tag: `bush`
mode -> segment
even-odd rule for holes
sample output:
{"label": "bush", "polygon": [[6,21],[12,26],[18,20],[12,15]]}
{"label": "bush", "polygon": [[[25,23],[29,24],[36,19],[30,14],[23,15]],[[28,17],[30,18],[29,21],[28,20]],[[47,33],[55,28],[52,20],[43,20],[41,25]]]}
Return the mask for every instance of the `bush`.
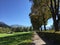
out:
{"label": "bush", "polygon": [[11,29],[9,28],[0,27],[0,33],[7,33],[11,31]]}

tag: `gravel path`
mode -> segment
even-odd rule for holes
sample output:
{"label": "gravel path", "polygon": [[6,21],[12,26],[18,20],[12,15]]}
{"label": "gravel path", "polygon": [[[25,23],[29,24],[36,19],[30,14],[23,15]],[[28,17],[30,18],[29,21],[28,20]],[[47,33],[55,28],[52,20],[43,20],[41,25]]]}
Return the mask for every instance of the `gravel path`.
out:
{"label": "gravel path", "polygon": [[34,35],[32,39],[34,44],[37,45],[42,45],[46,44],[39,36],[35,31],[34,34]]}

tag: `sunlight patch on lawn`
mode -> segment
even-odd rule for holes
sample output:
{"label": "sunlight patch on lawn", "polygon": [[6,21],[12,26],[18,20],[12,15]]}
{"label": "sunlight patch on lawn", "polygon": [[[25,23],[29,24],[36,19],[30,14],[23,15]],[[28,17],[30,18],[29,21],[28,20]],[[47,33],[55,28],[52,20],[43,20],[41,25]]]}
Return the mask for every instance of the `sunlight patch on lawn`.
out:
{"label": "sunlight patch on lawn", "polygon": [[7,34],[6,33],[0,34],[0,37],[12,36],[14,35],[21,34],[32,33],[30,32],[15,32],[17,33]]}

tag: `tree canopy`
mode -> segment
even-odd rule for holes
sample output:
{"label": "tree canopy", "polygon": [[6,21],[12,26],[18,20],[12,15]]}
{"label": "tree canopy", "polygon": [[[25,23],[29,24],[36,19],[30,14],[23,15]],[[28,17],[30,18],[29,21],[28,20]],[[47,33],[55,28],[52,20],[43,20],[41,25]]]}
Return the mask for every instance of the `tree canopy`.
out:
{"label": "tree canopy", "polygon": [[[43,0],[30,0],[32,3],[31,11],[30,16],[32,24],[33,25],[39,28],[40,27],[43,25],[45,26],[47,23],[47,20],[51,17],[51,13],[48,7],[45,3],[47,2]],[[36,24],[37,24],[37,25],[36,26]],[[45,28],[46,28],[47,27],[45,27]]]}

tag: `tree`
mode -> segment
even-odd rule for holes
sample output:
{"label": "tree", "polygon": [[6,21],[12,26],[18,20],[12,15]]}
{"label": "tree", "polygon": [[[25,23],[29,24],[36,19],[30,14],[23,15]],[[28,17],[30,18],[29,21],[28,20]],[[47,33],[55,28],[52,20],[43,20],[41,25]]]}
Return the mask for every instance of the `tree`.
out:
{"label": "tree", "polygon": [[40,28],[42,24],[41,25],[42,21],[42,20],[37,19],[39,18],[39,15],[31,15],[30,17],[32,25],[34,30],[39,30],[39,26]]}
{"label": "tree", "polygon": [[[58,25],[58,21],[56,20],[56,16],[59,20],[58,12],[59,14],[59,0],[48,0],[50,1],[46,0],[46,3],[49,8],[51,11],[54,24],[55,30],[55,31],[59,31]],[[48,4],[48,2],[49,2],[49,3]]]}
{"label": "tree", "polygon": [[[55,31],[59,31],[58,25],[59,23],[58,23],[60,19],[60,16],[59,16],[59,0],[29,0],[32,1],[33,5],[32,5],[36,9],[38,10],[40,8],[41,9],[41,8],[44,9],[43,6],[49,9],[46,9],[46,10],[49,10],[50,9],[50,11],[52,15],[53,21],[54,22]],[[45,23],[46,21],[45,21],[47,18],[44,18],[45,16],[44,16],[45,14],[42,13],[42,16],[43,16],[43,21]],[[56,16],[58,19],[56,19]],[[50,16],[50,14],[48,16]],[[32,11],[33,12],[33,10]],[[38,12],[40,12],[38,11]],[[41,10],[40,10],[41,11]],[[46,12],[45,12],[46,13]],[[46,15],[47,16],[47,15]],[[49,19],[49,18],[48,18]],[[45,24],[44,25],[45,25]]]}
{"label": "tree", "polygon": [[[41,27],[42,25],[44,25],[44,28],[46,30],[46,24],[47,24],[47,21],[51,17],[50,12],[47,6],[45,5],[45,1],[44,0],[29,0],[32,1],[34,3],[32,4],[32,9],[31,9],[31,12],[32,14],[36,15],[36,18],[38,16],[37,21],[39,22],[37,24],[38,24],[38,28]],[[43,9],[46,10],[43,12]],[[34,23],[32,23],[32,26]],[[45,7],[44,9],[43,7]],[[47,13],[47,12],[49,12]],[[42,22],[40,23],[40,22]],[[39,25],[39,24],[41,24]],[[49,14],[49,15],[48,15]],[[39,16],[38,15],[39,15]],[[32,20],[32,19],[31,20]],[[33,22],[33,21],[32,21]]]}
{"label": "tree", "polygon": [[33,27],[31,25],[29,28],[29,31],[33,31]]}

